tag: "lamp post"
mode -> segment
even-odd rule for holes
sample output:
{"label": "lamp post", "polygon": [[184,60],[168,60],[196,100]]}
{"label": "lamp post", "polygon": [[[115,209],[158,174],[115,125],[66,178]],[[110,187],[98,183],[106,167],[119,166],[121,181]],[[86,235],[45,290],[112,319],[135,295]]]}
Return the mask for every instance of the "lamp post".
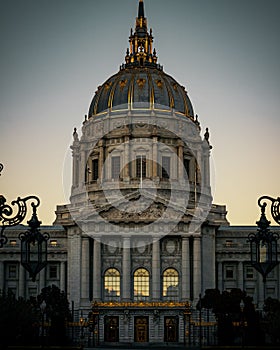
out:
{"label": "lamp post", "polygon": [[37,274],[47,265],[47,242],[49,238],[49,233],[41,233],[39,228],[41,223],[38,219],[37,214],[37,204],[32,203],[33,210],[33,214],[31,218],[28,222],[30,228],[25,232],[20,234],[19,238],[21,241],[21,263],[24,268],[28,271],[34,283]]}
{"label": "lamp post", "polygon": [[[248,235],[248,240],[250,244],[251,259],[251,263],[254,268],[259,272],[260,272],[263,278],[264,292],[264,299],[265,301],[266,283],[266,277],[273,269],[278,264],[277,249],[277,240],[279,239],[279,235],[275,232],[271,232],[269,227],[270,223],[267,219],[265,213],[266,203],[261,203],[262,200],[271,197],[263,196],[258,200],[258,204],[261,208],[261,215],[260,220],[256,222],[258,228],[256,233],[252,233]],[[278,213],[277,217],[276,209],[272,211],[275,215],[274,214],[274,219],[280,220],[279,212]],[[277,206],[273,206],[279,211],[279,207],[279,202],[277,199]]]}

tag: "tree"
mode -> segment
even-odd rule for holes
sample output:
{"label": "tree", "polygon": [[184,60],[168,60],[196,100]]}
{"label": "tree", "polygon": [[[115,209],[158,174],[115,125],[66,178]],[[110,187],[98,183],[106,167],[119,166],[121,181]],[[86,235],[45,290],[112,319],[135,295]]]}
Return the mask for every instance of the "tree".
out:
{"label": "tree", "polygon": [[[217,319],[218,325],[218,337],[220,345],[232,345],[234,342],[236,337],[238,336],[242,337],[242,341],[252,345],[256,343],[256,338],[255,334],[257,327],[257,317],[251,297],[247,296],[245,292],[233,287],[230,291],[223,291],[222,293],[217,289],[208,289],[205,291],[205,295],[201,300],[201,307],[203,308],[212,309]],[[244,304],[244,309],[241,311],[241,300]],[[239,328],[234,327],[234,323],[239,324]]]}
{"label": "tree", "polygon": [[31,344],[35,341],[37,329],[36,325],[38,321],[38,314],[34,306],[31,301],[27,301],[22,298],[17,299],[12,292],[4,293],[0,292],[0,327],[1,331],[0,344],[0,348],[4,348],[10,345],[22,345]]}
{"label": "tree", "polygon": [[49,340],[50,344],[61,345],[67,343],[66,330],[66,326],[65,324],[67,320],[70,320],[71,316],[69,305],[66,294],[62,291],[56,286],[52,285],[42,289],[41,294],[37,298],[37,303],[39,307],[44,300],[46,304],[45,314],[47,319],[51,321],[49,332]]}
{"label": "tree", "polygon": [[263,323],[265,332],[270,336],[271,340],[271,341],[274,345],[280,343],[280,301],[269,297],[265,300],[264,309],[264,318]]}

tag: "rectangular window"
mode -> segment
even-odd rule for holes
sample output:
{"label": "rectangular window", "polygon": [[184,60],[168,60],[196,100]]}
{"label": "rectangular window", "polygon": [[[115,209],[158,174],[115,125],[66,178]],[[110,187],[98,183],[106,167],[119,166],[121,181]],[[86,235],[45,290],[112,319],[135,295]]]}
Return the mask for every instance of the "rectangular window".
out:
{"label": "rectangular window", "polygon": [[246,267],[246,279],[253,279],[254,277],[254,271],[253,267]]}
{"label": "rectangular window", "polygon": [[28,292],[29,298],[32,297],[36,297],[38,295],[37,290],[37,288],[31,287],[29,289],[28,287]]}
{"label": "rectangular window", "polygon": [[234,267],[232,266],[227,266],[225,269],[225,275],[226,279],[233,279],[234,277]]}
{"label": "rectangular window", "polygon": [[17,279],[17,265],[15,264],[8,264],[7,267],[7,275],[8,279]]}
{"label": "rectangular window", "polygon": [[58,279],[58,266],[55,264],[50,264],[49,267],[49,279]]}
{"label": "rectangular window", "polygon": [[170,177],[170,157],[163,156],[162,159],[162,178],[169,179]]}
{"label": "rectangular window", "polygon": [[136,159],[136,177],[139,178],[146,178],[146,156],[137,156]]}
{"label": "rectangular window", "polygon": [[184,171],[185,169],[184,174],[185,179],[188,179],[189,178],[190,170],[190,160],[188,159],[184,159]]}
{"label": "rectangular window", "polygon": [[98,179],[98,159],[93,159],[92,162],[92,180],[95,181]]}
{"label": "rectangular window", "polygon": [[119,156],[115,156],[113,157],[112,158],[111,166],[112,168],[112,179],[119,179],[120,177],[120,158]]}

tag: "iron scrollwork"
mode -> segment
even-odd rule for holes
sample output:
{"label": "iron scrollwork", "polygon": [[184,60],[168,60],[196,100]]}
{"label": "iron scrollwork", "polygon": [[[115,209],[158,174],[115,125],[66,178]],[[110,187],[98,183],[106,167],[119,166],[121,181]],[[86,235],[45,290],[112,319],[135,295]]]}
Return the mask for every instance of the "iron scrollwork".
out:
{"label": "iron scrollwork", "polygon": [[28,196],[24,198],[17,197],[17,200],[12,201],[10,205],[6,204],[6,198],[2,195],[0,195],[0,223],[2,224],[0,234],[0,249],[7,242],[7,238],[4,234],[5,227],[15,226],[21,223],[25,219],[27,211],[27,201],[31,200],[33,201],[31,205],[36,207],[36,208],[40,205],[40,201],[38,197],[34,196]]}
{"label": "iron scrollwork", "polygon": [[0,175],[1,177],[1,173],[4,167],[2,163],[0,163]]}
{"label": "iron scrollwork", "polygon": [[258,199],[258,204],[262,209],[263,203],[262,205],[262,201],[271,201],[271,206],[270,211],[271,209],[271,214],[276,223],[280,225],[280,197],[276,198],[273,198],[269,196],[263,196]]}

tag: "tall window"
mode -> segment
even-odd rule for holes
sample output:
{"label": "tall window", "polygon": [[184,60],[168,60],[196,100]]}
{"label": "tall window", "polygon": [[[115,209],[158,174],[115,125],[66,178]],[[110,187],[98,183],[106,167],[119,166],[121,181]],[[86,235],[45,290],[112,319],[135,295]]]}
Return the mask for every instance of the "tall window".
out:
{"label": "tall window", "polygon": [[172,300],[177,300],[179,296],[179,276],[178,271],[172,268],[169,268],[164,271],[163,276],[163,296],[165,299]]}
{"label": "tall window", "polygon": [[184,176],[186,179],[189,178],[190,170],[190,160],[188,159],[184,159],[184,167],[185,173],[184,171]]}
{"label": "tall window", "polygon": [[110,268],[105,272],[104,279],[104,291],[105,299],[110,300],[119,300],[120,296],[120,274],[118,270],[114,268]]}
{"label": "tall window", "polygon": [[146,269],[142,268],[138,268],[134,273],[134,300],[147,300],[149,297],[149,273]]}
{"label": "tall window", "polygon": [[139,178],[146,178],[146,156],[137,156],[136,159],[136,177]]}
{"label": "tall window", "polygon": [[162,178],[169,179],[170,177],[170,157],[163,156],[162,159]]}
{"label": "tall window", "polygon": [[95,181],[98,179],[98,159],[93,159],[92,162],[92,180]]}
{"label": "tall window", "polygon": [[118,156],[114,156],[113,158],[112,156],[112,161],[111,165],[112,171],[112,179],[119,179],[120,175],[120,157]]}

